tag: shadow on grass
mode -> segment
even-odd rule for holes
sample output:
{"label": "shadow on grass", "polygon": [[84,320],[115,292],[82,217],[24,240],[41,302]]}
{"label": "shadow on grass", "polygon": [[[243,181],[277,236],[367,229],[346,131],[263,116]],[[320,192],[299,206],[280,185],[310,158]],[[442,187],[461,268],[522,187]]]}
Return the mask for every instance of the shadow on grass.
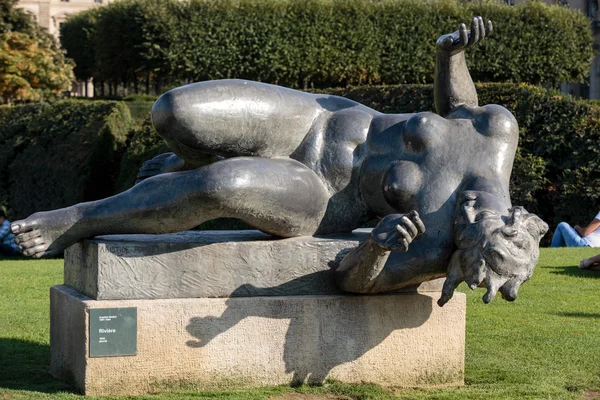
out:
{"label": "shadow on grass", "polygon": [[17,339],[7,338],[0,338],[0,388],[41,392],[46,393],[69,392],[73,392],[73,388],[65,383],[55,379],[49,374],[50,350],[49,345]]}
{"label": "shadow on grass", "polygon": [[560,313],[555,313],[555,315],[560,316],[578,318],[588,318],[599,319],[600,317],[600,313],[596,313],[576,312],[558,312]]}
{"label": "shadow on grass", "polygon": [[549,272],[550,274],[563,275],[577,277],[585,278],[600,279],[600,271],[594,270],[584,269],[580,269],[576,266],[558,266],[556,267],[541,267],[541,268],[550,270]]}

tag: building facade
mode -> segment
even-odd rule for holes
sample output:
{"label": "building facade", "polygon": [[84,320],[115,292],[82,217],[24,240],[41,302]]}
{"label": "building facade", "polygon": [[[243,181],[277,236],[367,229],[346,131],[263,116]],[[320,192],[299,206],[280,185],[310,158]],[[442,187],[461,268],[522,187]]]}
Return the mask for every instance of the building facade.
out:
{"label": "building facade", "polygon": [[19,0],[17,6],[29,12],[39,24],[41,26],[47,28],[49,32],[58,38],[59,34],[60,26],[70,15],[86,10],[90,8],[105,5],[115,0]]}
{"label": "building facade", "polygon": [[[39,25],[45,28],[58,39],[60,32],[60,25],[71,15],[91,8],[109,4],[115,0],[19,0],[17,6],[30,13]],[[91,82],[77,82],[73,84],[71,91],[72,95],[93,97],[93,83]]]}

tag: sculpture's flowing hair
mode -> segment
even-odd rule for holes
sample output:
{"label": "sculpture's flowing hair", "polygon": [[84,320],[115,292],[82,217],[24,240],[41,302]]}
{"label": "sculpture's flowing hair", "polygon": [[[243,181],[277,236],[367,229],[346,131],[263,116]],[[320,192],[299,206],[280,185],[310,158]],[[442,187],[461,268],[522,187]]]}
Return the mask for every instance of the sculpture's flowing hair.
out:
{"label": "sculpture's flowing hair", "polygon": [[483,218],[478,221],[470,222],[461,216],[457,217],[455,228],[455,243],[458,248],[451,257],[448,269],[448,275],[440,301],[442,305],[450,299],[455,288],[461,281],[465,280],[471,289],[484,285],[488,289],[482,301],[489,303],[499,290],[504,298],[511,301],[516,299],[519,286],[531,277],[539,256],[539,240],[548,230],[548,225],[537,216],[529,213],[522,207],[517,206],[510,209],[504,225],[498,228],[497,220]]}

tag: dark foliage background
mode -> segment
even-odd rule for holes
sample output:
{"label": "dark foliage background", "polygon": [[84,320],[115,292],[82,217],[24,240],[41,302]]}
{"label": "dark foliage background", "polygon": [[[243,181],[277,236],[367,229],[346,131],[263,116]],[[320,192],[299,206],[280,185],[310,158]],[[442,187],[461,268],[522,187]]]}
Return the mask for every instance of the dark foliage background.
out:
{"label": "dark foliage background", "polygon": [[109,196],[114,193],[121,155],[127,135],[133,125],[128,110],[124,103],[106,102],[61,101],[52,104],[42,103],[0,108],[0,203],[13,217],[22,218],[38,211],[53,209]]}
{"label": "dark foliage background", "polygon": [[459,22],[468,22],[472,16],[479,15],[494,22],[495,32],[474,50],[467,53],[471,73],[475,81],[496,82],[503,81],[556,84],[564,81],[579,82],[588,77],[593,54],[590,22],[584,15],[559,6],[547,6],[539,2],[529,2],[512,7],[497,3],[445,0],[433,2],[418,0],[220,0],[192,0],[185,2],[174,0],[123,0],[101,8],[80,13],[68,19],[61,27],[61,43],[75,61],[77,78],[84,80],[93,77],[97,83],[108,83],[112,89],[116,84],[138,91],[161,93],[163,87],[196,81],[226,78],[242,78],[300,88],[320,88],[367,84],[432,83],[435,58],[435,40],[442,34],[456,30]]}

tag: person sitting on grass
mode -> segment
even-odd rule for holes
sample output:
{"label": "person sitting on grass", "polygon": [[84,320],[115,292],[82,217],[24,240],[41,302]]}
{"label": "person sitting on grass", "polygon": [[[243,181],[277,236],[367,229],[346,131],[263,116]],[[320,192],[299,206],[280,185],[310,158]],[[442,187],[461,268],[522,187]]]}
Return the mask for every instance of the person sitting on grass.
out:
{"label": "person sitting on grass", "polygon": [[[569,247],[600,247],[600,210],[592,221],[587,226],[583,227],[576,225],[572,228],[568,223],[564,222],[559,223],[554,233],[551,243],[551,247],[560,247],[564,246]],[[600,209],[600,197],[596,202],[596,206]]]}
{"label": "person sitting on grass", "polygon": [[0,258],[13,256],[21,254],[18,246],[14,240],[15,237],[10,228],[11,223],[6,217],[4,211],[0,209]]}

